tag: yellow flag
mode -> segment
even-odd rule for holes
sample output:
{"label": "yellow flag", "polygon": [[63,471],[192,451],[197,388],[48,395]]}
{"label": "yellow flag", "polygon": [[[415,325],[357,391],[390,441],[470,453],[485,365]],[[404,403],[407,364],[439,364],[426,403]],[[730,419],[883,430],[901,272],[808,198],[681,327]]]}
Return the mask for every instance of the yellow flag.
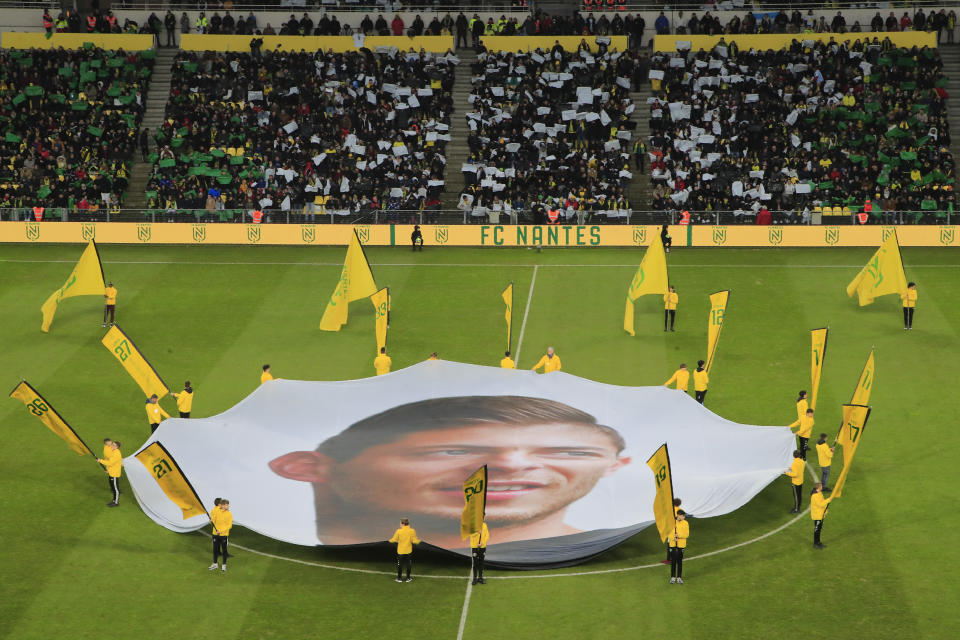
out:
{"label": "yellow flag", "polygon": [[389,288],[385,287],[372,295],[370,299],[373,304],[375,312],[375,328],[377,344],[377,353],[386,346],[389,323]]}
{"label": "yellow flag", "polygon": [[858,405],[868,405],[874,377],[875,366],[874,353],[872,349],[870,354],[863,369],[851,400],[851,404]]}
{"label": "yellow flag", "polygon": [[723,290],[710,295],[711,310],[708,320],[708,339],[707,358],[705,369],[709,372],[714,360],[717,345],[723,325],[725,316],[725,311],[729,297],[730,290]]}
{"label": "yellow flag", "polygon": [[902,296],[906,294],[907,288],[907,282],[903,267],[897,236],[894,230],[872,257],[867,264],[847,287],[847,295],[853,297],[854,293],[858,294],[859,306],[864,306],[873,302],[876,297],[883,295],[895,293]]}
{"label": "yellow flag", "polygon": [[857,449],[863,437],[867,421],[870,414],[870,408],[862,405],[844,404],[843,409],[843,421],[837,443],[841,445],[843,449],[844,466],[833,488],[832,497],[840,496]]}
{"label": "yellow flag", "polygon": [[634,326],[634,301],[643,295],[654,294],[665,295],[669,289],[668,275],[664,248],[660,236],[656,235],[648,248],[628,289],[624,317],[624,328],[631,336],[635,335]]}
{"label": "yellow flag", "polygon": [[510,283],[506,289],[502,293],[502,298],[506,306],[505,316],[507,331],[506,351],[512,351],[512,318],[513,296],[513,283]]}
{"label": "yellow flag", "polygon": [[132,341],[117,325],[111,327],[102,339],[102,344],[113,354],[148,397],[154,394],[161,398],[170,392],[168,387]]}
{"label": "yellow flag", "polygon": [[648,460],[647,464],[654,473],[656,485],[656,494],[654,502],[654,512],[657,526],[662,542],[666,542],[668,537],[675,527],[676,519],[673,504],[672,474],[667,446],[665,442]]}
{"label": "yellow flag", "polygon": [[487,489],[487,468],[485,464],[468,477],[463,485],[465,504],[462,514],[460,527],[462,539],[468,539],[470,535],[481,531],[485,515],[485,508]]}
{"label": "yellow flag", "polygon": [[59,302],[63,299],[83,295],[104,295],[105,287],[101,263],[95,243],[91,240],[81,257],[63,286],[52,294],[41,307],[43,318],[41,330],[48,333]]}
{"label": "yellow flag", "polygon": [[827,345],[828,331],[827,327],[811,330],[811,400],[808,408],[815,409],[818,392]]}
{"label": "yellow flag", "polygon": [[327,331],[339,331],[342,325],[346,324],[348,317],[348,303],[357,300],[370,297],[378,291],[372,273],[358,236],[354,229],[339,281],[328,303],[320,323],[320,329]]}
{"label": "yellow flag", "polygon": [[97,457],[70,426],[44,398],[26,381],[21,381],[10,394],[11,398],[18,399],[22,401],[30,414],[40,419],[49,429],[66,442],[71,449],[80,456],[89,455]]}
{"label": "yellow flag", "polygon": [[198,515],[208,515],[201,501],[196,492],[173,458],[160,442],[155,441],[139,452],[135,456],[150,472],[166,496],[181,509],[184,521]]}

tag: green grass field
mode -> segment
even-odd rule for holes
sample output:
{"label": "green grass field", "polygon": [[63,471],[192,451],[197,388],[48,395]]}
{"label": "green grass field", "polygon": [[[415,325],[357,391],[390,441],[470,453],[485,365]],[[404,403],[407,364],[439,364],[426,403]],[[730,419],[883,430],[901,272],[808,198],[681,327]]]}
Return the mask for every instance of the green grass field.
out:
{"label": "green grass field", "polygon": [[[531,572],[489,571],[488,584],[472,589],[463,638],[761,638],[834,635],[850,638],[960,638],[960,617],[953,602],[960,590],[957,553],[955,381],[959,377],[960,253],[949,249],[904,249],[907,276],[918,283],[920,298],[913,332],[903,332],[898,300],[891,296],[860,309],[842,289],[873,252],[869,249],[788,250],[680,249],[668,255],[671,278],[681,295],[676,334],[662,333],[662,302],[649,298],[638,301],[636,338],[621,329],[624,295],[642,250],[504,250],[368,248],[377,283],[391,286],[393,304],[390,345],[395,370],[438,352],[445,359],[496,366],[503,352],[504,329],[500,290],[515,282],[515,343],[525,325],[517,366],[530,367],[550,344],[557,348],[567,372],[607,383],[661,385],[680,361],[694,362],[706,352],[707,294],[726,287],[732,291],[706,406],[728,419],[755,424],[787,424],[795,418],[795,391],[809,386],[809,329],[826,325],[831,329],[815,428],[833,433],[872,345],[876,348],[877,368],[870,423],[846,488],[824,524],[824,552],[811,548],[812,525],[808,513],[791,523],[789,480],[783,476],[735,514],[693,522],[683,587],[668,586],[669,568],[656,565],[664,551],[653,528],[578,568]],[[1,402],[0,636],[19,639],[80,638],[457,638],[464,608],[469,562],[439,554],[417,553],[414,583],[398,585],[390,577],[393,559],[390,549],[318,549],[290,546],[235,528],[229,574],[207,572],[210,542],[200,534],[178,535],[154,524],[138,508],[124,479],[121,509],[109,509],[106,477],[91,460],[78,457],[12,399]],[[189,378],[196,388],[193,416],[213,416],[255,390],[264,361],[282,378],[324,380],[373,375],[373,310],[367,302],[353,303],[349,324],[338,334],[316,329],[339,274],[344,248],[102,247],[105,274],[120,288],[117,319],[172,387]],[[49,335],[40,332],[40,304],[67,278],[81,246],[0,247],[0,367],[7,389],[27,378],[97,451],[106,435],[122,440],[128,456],[149,436],[140,390],[100,343],[102,298],[75,298],[62,302]],[[698,558],[781,529],[748,545]]]}

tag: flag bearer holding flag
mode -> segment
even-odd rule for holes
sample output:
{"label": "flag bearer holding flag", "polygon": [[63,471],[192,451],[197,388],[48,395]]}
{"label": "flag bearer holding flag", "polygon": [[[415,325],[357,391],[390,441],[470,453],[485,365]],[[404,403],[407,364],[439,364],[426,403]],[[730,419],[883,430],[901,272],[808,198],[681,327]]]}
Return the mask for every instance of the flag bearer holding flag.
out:
{"label": "flag bearer holding flag", "polygon": [[802,500],[802,493],[803,475],[805,471],[805,462],[801,455],[800,450],[796,450],[792,453],[794,458],[790,468],[784,473],[791,478],[794,500],[794,507],[789,513],[799,513]]}
{"label": "flag bearer holding flag", "polygon": [[918,296],[917,290],[915,282],[909,282],[905,293],[901,296],[903,308],[904,322],[904,330],[911,330],[915,308]]}
{"label": "flag bearer holding flag", "polygon": [[813,546],[818,549],[822,549],[826,547],[821,541],[821,534],[824,518],[829,504],[833,498],[825,498],[822,491],[823,487],[822,483],[817,483],[811,493],[811,517],[814,523],[814,531]]}
{"label": "flag bearer holding flag", "polygon": [[684,510],[680,509],[676,513],[675,524],[674,528],[670,535],[669,540],[671,555],[671,584],[683,584],[682,573],[682,563],[684,551],[686,547],[689,534],[689,527]]}
{"label": "flag bearer holding flag", "polygon": [[211,523],[213,527],[213,562],[208,569],[213,570],[218,569],[218,560],[222,556],[222,562],[220,566],[222,572],[226,572],[227,568],[228,548],[228,536],[233,523],[233,519],[229,509],[230,505],[229,500],[221,498],[218,505],[209,513]]}
{"label": "flag bearer holding flag", "polygon": [[483,574],[486,547],[489,540],[489,531],[485,522],[483,521],[481,531],[471,534],[470,539],[471,552],[473,559],[473,577],[472,584],[485,584],[485,580]]}
{"label": "flag bearer holding flag", "polygon": [[812,429],[815,423],[814,418],[814,409],[808,408],[803,416],[799,417],[795,422],[790,425],[790,428],[798,427],[797,433],[799,444],[798,448],[801,453],[801,457],[805,462],[806,458],[806,451],[809,449],[808,444],[809,438],[811,437]]}
{"label": "flag bearer holding flag", "polygon": [[110,440],[109,443],[105,442],[105,450],[103,458],[97,460],[105,466],[108,476],[109,485],[112,493],[112,501],[106,504],[109,507],[115,507],[119,506],[119,481],[122,471],[122,455],[120,451],[121,442],[114,440]]}

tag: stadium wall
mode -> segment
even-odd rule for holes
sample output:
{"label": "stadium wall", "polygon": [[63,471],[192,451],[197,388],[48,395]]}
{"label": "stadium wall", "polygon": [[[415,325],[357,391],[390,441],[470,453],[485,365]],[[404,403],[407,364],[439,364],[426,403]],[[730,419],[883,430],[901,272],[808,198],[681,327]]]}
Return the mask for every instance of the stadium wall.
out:
{"label": "stadium wall", "polygon": [[[483,46],[492,51],[530,51],[538,49],[549,51],[558,42],[565,51],[576,52],[581,41],[585,41],[595,50],[595,36],[483,36],[481,39]],[[628,49],[628,36],[606,36],[610,39],[609,49],[614,49],[622,51]]]}
{"label": "stadium wall", "polygon": [[[260,245],[347,245],[355,228],[364,244],[378,246],[406,245],[413,230],[413,225],[261,224],[43,222],[6,222],[0,222],[0,243],[81,243],[93,240],[105,244],[159,244]],[[780,226],[741,226],[676,225],[668,227],[675,246],[710,247],[878,247],[895,229],[901,246],[959,247],[960,239],[956,225]],[[421,225],[426,245],[486,247],[625,247],[647,246],[660,232],[659,225]]]}
{"label": "stadium wall", "polygon": [[[122,49],[126,51],[147,50],[153,48],[153,36],[136,34],[90,34],[56,33],[49,38],[42,33],[3,32],[0,36],[0,47],[15,49],[52,49],[56,48],[73,49],[81,49],[85,43],[91,42],[97,47],[103,49]],[[249,39],[246,47],[249,51]]]}
{"label": "stadium wall", "polygon": [[[279,46],[282,50],[293,51],[331,50],[336,53],[355,51],[362,46],[373,50],[379,47],[396,47],[402,51],[412,48],[417,51],[421,49],[430,52],[443,53],[454,48],[454,38],[450,36],[423,36],[411,38],[404,36],[372,36],[356,39],[351,36],[262,36],[264,50],[274,50]],[[184,50],[197,51],[219,51],[250,52],[251,36],[186,34],[180,37],[180,48]]]}
{"label": "stadium wall", "polygon": [[735,41],[742,52],[753,48],[762,51],[770,49],[778,50],[787,46],[794,40],[811,40],[829,42],[831,38],[838,42],[849,40],[878,37],[882,40],[888,37],[897,47],[937,47],[936,36],[933,32],[911,32],[844,33],[759,34],[721,35],[657,35],[654,39],[654,50],[659,51],[677,51],[677,43],[690,43],[690,47],[693,51],[704,50],[709,51],[723,39],[728,43]]}

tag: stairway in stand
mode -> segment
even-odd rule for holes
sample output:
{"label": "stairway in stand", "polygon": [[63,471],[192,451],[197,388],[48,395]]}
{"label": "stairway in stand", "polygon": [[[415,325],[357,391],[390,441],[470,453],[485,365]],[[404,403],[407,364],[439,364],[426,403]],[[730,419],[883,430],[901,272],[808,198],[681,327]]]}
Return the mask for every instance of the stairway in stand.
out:
{"label": "stairway in stand", "polygon": [[[455,81],[452,93],[454,109],[451,119],[450,130],[451,140],[446,147],[446,158],[445,189],[441,201],[443,211],[455,210],[464,182],[461,167],[470,155],[467,139],[470,133],[465,116],[472,108],[467,100],[471,90],[471,67],[478,59],[472,49],[461,49],[456,52],[460,62],[456,70]],[[450,219],[451,213],[446,213],[442,219],[448,222],[456,222]],[[457,215],[457,220],[462,219]]]}
{"label": "stairway in stand", "polygon": [[[649,81],[644,80],[639,91],[632,91],[629,96],[636,106],[632,119],[638,123],[633,132],[633,137],[630,142],[631,168],[633,175],[630,185],[628,195],[631,207],[634,212],[647,212],[651,210],[651,195],[652,187],[649,172],[649,157],[644,162],[645,174],[640,174],[634,164],[633,145],[640,138],[649,148],[648,139],[650,134],[649,123],[650,112],[647,101],[652,95]],[[648,214],[638,214],[631,217],[631,222],[642,224],[651,222]]]}
{"label": "stairway in stand", "polygon": [[[141,132],[144,127],[149,128],[150,151],[154,152],[155,144],[153,137],[164,119],[166,103],[170,93],[171,71],[174,58],[179,52],[179,48],[162,48],[158,50],[147,98],[146,108],[141,125]],[[146,208],[144,190],[152,172],[152,162],[142,162],[138,145],[130,170],[129,183],[124,202],[123,208],[127,210],[141,210]],[[132,211],[125,216],[121,216],[120,220],[143,220],[143,213]]]}
{"label": "stairway in stand", "polygon": [[948,94],[947,107],[947,120],[951,130],[951,142],[950,151],[955,164],[960,157],[960,45],[954,44],[945,44],[946,37],[940,45],[939,50],[943,64],[943,73],[947,80],[946,90]]}

